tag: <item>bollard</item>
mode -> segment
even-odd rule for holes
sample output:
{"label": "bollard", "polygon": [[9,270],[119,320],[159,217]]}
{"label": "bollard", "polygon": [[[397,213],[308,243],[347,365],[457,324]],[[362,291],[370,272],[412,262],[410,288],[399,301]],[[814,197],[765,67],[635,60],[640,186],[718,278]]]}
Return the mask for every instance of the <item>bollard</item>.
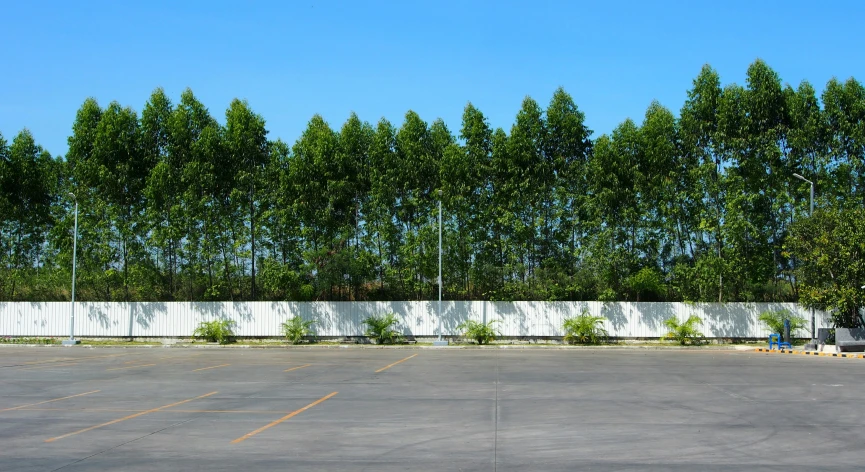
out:
{"label": "bollard", "polygon": [[791,328],[790,321],[789,319],[785,319],[784,322],[784,333],[783,331],[784,342],[790,343],[791,341],[790,336],[790,332]]}

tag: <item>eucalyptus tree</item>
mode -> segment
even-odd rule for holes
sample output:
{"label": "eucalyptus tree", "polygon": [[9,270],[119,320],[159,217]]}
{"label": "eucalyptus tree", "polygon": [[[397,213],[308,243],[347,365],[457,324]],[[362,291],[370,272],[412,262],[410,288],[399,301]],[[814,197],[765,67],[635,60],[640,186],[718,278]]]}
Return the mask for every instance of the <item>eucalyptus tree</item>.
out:
{"label": "eucalyptus tree", "polygon": [[494,272],[494,264],[488,254],[494,254],[494,240],[489,238],[490,222],[487,200],[489,196],[489,173],[492,148],[492,132],[486,116],[469,102],[464,109],[460,137],[464,143],[463,147],[453,143],[447,146],[442,156],[441,169],[441,183],[446,220],[453,228],[453,236],[447,252],[452,261],[448,265],[453,269],[445,283],[451,297],[468,298],[480,295],[474,290],[488,288],[487,278]]}
{"label": "eucalyptus tree", "polygon": [[368,230],[366,215],[370,205],[371,172],[370,159],[370,149],[375,132],[369,123],[363,122],[353,112],[339,131],[339,146],[336,160],[332,165],[339,167],[338,172],[343,176],[343,182],[333,194],[334,204],[342,213],[342,230],[348,241],[342,252],[342,258],[346,263],[343,274],[348,275],[348,284],[349,290],[346,298],[352,298],[351,290],[354,290],[353,298],[358,300],[360,287],[366,279],[374,278],[375,259],[364,243],[366,239],[365,234]]}
{"label": "eucalyptus tree", "polygon": [[377,124],[372,135],[369,151],[368,179],[370,188],[365,217],[365,225],[368,229],[365,233],[366,243],[375,255],[375,266],[378,277],[378,288],[371,294],[376,298],[388,298],[387,289],[393,290],[396,286],[403,288],[398,276],[399,272],[398,252],[401,242],[401,232],[398,226],[396,213],[397,191],[400,181],[397,173],[396,130],[392,124],[385,119],[381,119]]}
{"label": "eucalyptus tree", "polygon": [[0,255],[3,271],[0,277],[0,299],[19,300],[41,297],[39,271],[43,269],[47,248],[45,243],[48,230],[53,223],[51,207],[56,198],[57,184],[56,164],[52,157],[37,144],[29,130],[25,129],[16,135],[9,148],[0,136],[0,184],[3,194],[0,198],[3,214],[0,224],[0,237],[3,251]]}
{"label": "eucalyptus tree", "polygon": [[515,275],[523,286],[519,291],[523,292],[521,296],[529,295],[533,289],[535,271],[541,261],[547,258],[550,251],[544,240],[552,233],[552,189],[555,177],[553,166],[543,153],[543,145],[546,135],[546,128],[542,108],[532,99],[526,96],[518,113],[507,142],[507,159],[510,164],[503,169],[507,176],[503,190],[508,196],[505,212],[512,219],[514,242],[510,249],[516,252],[518,259]]}
{"label": "eucalyptus tree", "polygon": [[268,161],[268,144],[266,136],[268,132],[265,127],[265,120],[259,115],[253,112],[246,101],[234,99],[226,111],[225,138],[224,142],[230,169],[237,169],[235,191],[232,196],[239,214],[244,212],[239,207],[247,208],[248,233],[250,253],[250,294],[248,299],[256,300],[255,264],[257,255],[256,248],[256,224],[258,209],[261,203],[261,197],[263,186],[264,168]]}
{"label": "eucalyptus tree", "polygon": [[[94,98],[88,98],[78,110],[73,127],[73,132],[68,141],[69,149],[66,157],[70,170],[70,188],[79,204],[79,239],[78,252],[79,258],[77,284],[80,299],[114,300],[117,290],[122,284],[121,272],[117,270],[117,252],[112,245],[116,240],[108,201],[106,200],[107,188],[101,184],[102,177],[108,175],[101,159],[104,157],[96,145],[99,134],[104,134],[106,127],[100,125],[103,115],[103,111]],[[71,252],[72,247],[68,245],[67,250]]]}
{"label": "eucalyptus tree", "polygon": [[335,161],[339,143],[338,135],[321,116],[315,115],[309,122],[305,131],[293,146],[290,170],[290,177],[296,198],[295,203],[304,243],[304,257],[308,266],[308,270],[316,276],[316,296],[333,297],[333,288],[341,274],[337,274],[330,256],[336,253],[347,241],[341,237],[340,209],[333,208],[330,192],[337,186],[341,185],[343,176],[330,164]]}
{"label": "eucalyptus tree", "polygon": [[171,153],[172,141],[172,120],[174,109],[170,100],[161,88],[156,88],[142,110],[139,130],[141,134],[139,141],[142,153],[146,158],[154,163],[147,180],[144,192],[146,200],[144,220],[148,230],[148,247],[152,248],[151,257],[156,274],[154,288],[160,299],[174,299],[176,272],[181,233],[175,226],[180,208],[179,203],[180,176],[181,168],[180,163],[173,159],[178,153]]}
{"label": "eucalyptus tree", "polygon": [[118,266],[118,278],[123,290],[117,297],[130,302],[134,283],[130,279],[137,269],[130,270],[130,266],[136,266],[146,260],[143,244],[146,234],[146,227],[141,222],[144,206],[144,190],[149,173],[155,162],[142,152],[138,142],[139,134],[139,124],[137,114],[129,107],[125,108],[113,101],[103,112],[94,137],[91,161],[96,178],[86,182],[94,191],[94,197],[97,205],[105,209],[104,217],[112,224],[108,229],[111,238],[108,247],[113,254],[111,267]]}
{"label": "eucalyptus tree", "polygon": [[543,143],[544,156],[553,173],[553,184],[547,202],[550,207],[550,225],[552,229],[546,233],[547,245],[544,273],[548,275],[541,282],[547,293],[546,298],[570,298],[585,290],[579,281],[575,284],[573,278],[581,262],[582,242],[586,235],[589,206],[586,191],[586,175],[588,163],[592,150],[591,131],[585,124],[585,116],[578,108],[573,99],[562,87],[555,91],[546,111],[545,132]]}
{"label": "eucalyptus tree", "polygon": [[842,83],[835,79],[830,80],[822,95],[825,116],[829,127],[827,139],[831,161],[830,165],[833,185],[826,189],[837,200],[849,207],[862,206],[865,201],[865,87],[855,79],[851,78]]}
{"label": "eucalyptus tree", "polygon": [[713,300],[712,291],[717,301],[724,301],[724,274],[727,269],[723,255],[724,239],[722,235],[725,207],[725,193],[724,172],[730,161],[724,154],[719,129],[719,109],[723,96],[719,74],[707,64],[694,80],[692,89],[688,91],[688,98],[680,112],[680,134],[683,158],[689,175],[689,182],[693,183],[687,191],[686,198],[690,208],[686,221],[691,243],[689,251],[693,265],[689,268],[682,264],[677,265],[675,282],[686,299],[697,300]]}
{"label": "eucalyptus tree", "polygon": [[439,187],[439,161],[434,148],[433,135],[429,126],[414,111],[409,111],[395,137],[395,155],[396,167],[391,171],[397,186],[395,193],[395,203],[396,217],[399,229],[402,234],[400,247],[398,276],[406,293],[416,299],[422,298],[424,289],[433,278],[429,266],[430,254],[428,244],[430,227],[434,214],[435,198],[434,193]]}
{"label": "eucalyptus tree", "polygon": [[626,284],[636,300],[659,300],[669,296],[662,280],[674,270],[675,261],[687,254],[684,230],[686,216],[683,209],[687,201],[685,197],[692,184],[681,159],[678,124],[671,111],[655,101],[648,108],[639,131],[639,156],[637,164],[637,188],[640,211],[639,236],[642,241],[642,257],[638,269],[630,275]]}

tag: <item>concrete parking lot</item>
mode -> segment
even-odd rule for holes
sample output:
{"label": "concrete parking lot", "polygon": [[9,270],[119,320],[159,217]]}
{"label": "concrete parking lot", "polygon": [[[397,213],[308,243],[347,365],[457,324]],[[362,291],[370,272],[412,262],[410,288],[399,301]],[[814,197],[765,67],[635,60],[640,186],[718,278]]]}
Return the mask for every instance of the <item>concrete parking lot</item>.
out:
{"label": "concrete parking lot", "polygon": [[144,471],[471,470],[486,471],[569,470],[639,471],[652,470],[851,470],[863,467],[865,360],[789,356],[735,351],[341,349],[102,349],[2,347],[0,357],[0,471]]}

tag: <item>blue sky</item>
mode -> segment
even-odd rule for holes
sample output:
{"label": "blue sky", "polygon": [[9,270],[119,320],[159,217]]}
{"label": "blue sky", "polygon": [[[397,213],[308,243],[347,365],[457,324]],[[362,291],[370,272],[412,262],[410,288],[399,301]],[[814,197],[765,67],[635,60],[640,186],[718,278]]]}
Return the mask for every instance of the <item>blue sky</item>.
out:
{"label": "blue sky", "polygon": [[210,0],[206,2],[5,2],[0,33],[0,132],[8,141],[25,126],[51,154],[64,154],[76,110],[89,95],[105,106],[113,99],[140,112],[154,87],[162,86],[175,101],[188,86],[221,122],[232,98],[245,98],[267,121],[270,137],[294,142],[314,113],[319,113],[337,130],[352,111],[371,123],[384,116],[399,126],[406,111],[413,108],[428,122],[441,117],[457,135],[463,108],[469,100],[485,114],[493,126],[509,129],[524,97],[529,94],[545,107],[558,85],[570,92],[596,135],[609,132],[628,116],[639,121],[654,98],[677,113],[703,63],[717,68],[724,82],[743,83],[747,65],[761,57],[791,85],[807,79],[820,91],[831,77],[865,79],[865,65],[861,21],[865,16],[865,2],[840,0],[830,2],[761,0],[712,2],[662,1],[532,1],[340,2],[323,0],[248,2]]}

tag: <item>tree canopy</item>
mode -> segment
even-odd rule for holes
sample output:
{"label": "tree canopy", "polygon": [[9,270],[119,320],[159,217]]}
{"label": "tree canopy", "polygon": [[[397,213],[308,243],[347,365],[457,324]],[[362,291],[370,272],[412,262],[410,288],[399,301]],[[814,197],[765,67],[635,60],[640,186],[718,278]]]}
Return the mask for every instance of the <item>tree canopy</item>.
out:
{"label": "tree canopy", "polygon": [[[859,242],[865,191],[865,88],[854,79],[830,81],[820,95],[807,81],[793,88],[761,60],[748,67],[745,85],[723,84],[717,72],[706,65],[694,80],[684,104],[677,112],[653,101],[643,117],[628,118],[608,134],[594,137],[575,101],[564,89],[555,90],[546,106],[526,96],[510,129],[492,128],[481,110],[468,102],[458,127],[408,111],[401,123],[367,122],[353,114],[340,126],[314,115],[294,144],[270,139],[265,120],[245,101],[233,100],[220,121],[187,89],[174,104],[164,90],[156,89],[139,112],[128,106],[86,99],[75,116],[66,157],[48,155],[26,128],[8,142],[0,137],[0,300],[68,300],[72,246],[73,192],[79,204],[78,300],[423,300],[437,297],[438,195],[441,190],[444,228],[443,290],[446,299],[529,300],[735,301],[801,301],[848,312],[863,304],[862,290],[841,300],[830,299],[824,290],[843,277],[845,290],[859,289],[863,252],[837,245],[837,237]],[[817,183],[817,215],[808,217],[809,187],[791,174],[802,174]]]}

